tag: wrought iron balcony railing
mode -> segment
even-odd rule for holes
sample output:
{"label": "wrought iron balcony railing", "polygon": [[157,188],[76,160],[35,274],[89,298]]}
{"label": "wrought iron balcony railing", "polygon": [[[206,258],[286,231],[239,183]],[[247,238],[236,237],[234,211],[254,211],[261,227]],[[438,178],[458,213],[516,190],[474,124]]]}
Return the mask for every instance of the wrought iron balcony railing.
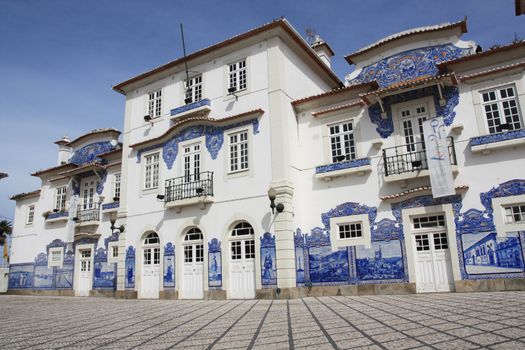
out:
{"label": "wrought iron balcony railing", "polygon": [[[384,171],[385,176],[400,174],[429,169],[428,166],[424,142],[417,142],[409,144],[383,149],[382,153],[383,157]],[[450,161],[452,165],[457,165],[457,160],[455,150],[454,141],[452,137],[448,137],[447,140],[448,145],[447,145]]]}
{"label": "wrought iron balcony railing", "polygon": [[165,197],[164,199],[166,203],[191,198],[205,196],[213,196],[213,172],[207,171],[202,173],[191,174],[166,180],[165,185]]}
{"label": "wrought iron balcony railing", "polygon": [[93,203],[91,204],[82,204],[78,205],[77,210],[77,215],[72,219],[78,223],[92,221],[99,221],[100,219],[100,205],[97,203]]}

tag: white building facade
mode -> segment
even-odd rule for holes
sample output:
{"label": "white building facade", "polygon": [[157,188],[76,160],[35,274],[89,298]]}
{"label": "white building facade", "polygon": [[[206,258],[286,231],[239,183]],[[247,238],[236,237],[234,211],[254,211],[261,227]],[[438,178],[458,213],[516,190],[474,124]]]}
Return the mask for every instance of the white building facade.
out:
{"label": "white building facade", "polygon": [[[9,292],[18,293],[43,292],[80,295],[112,295],[120,297],[201,299],[286,298],[316,295],[400,293],[524,289],[525,192],[524,127],[525,86],[525,44],[517,43],[481,53],[473,42],[460,40],[467,27],[465,21],[415,29],[390,36],[345,58],[356,67],[343,84],[329,68],[333,50],[319,38],[309,46],[283,18],[189,55],[186,62],[181,58],[119,84],[113,88],[126,96],[124,130],[98,129],[73,141],[59,140],[59,165],[33,174],[43,179],[40,190],[12,197],[17,201],[12,247]],[[434,118],[441,123],[448,163],[445,168],[452,193],[438,197],[429,180],[434,174],[423,134],[423,122]]]}

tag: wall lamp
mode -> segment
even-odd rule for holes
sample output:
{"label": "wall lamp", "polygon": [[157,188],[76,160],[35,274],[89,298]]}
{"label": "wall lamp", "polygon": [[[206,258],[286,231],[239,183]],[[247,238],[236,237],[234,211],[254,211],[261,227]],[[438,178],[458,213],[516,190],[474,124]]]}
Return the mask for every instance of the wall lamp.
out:
{"label": "wall lamp", "polygon": [[284,205],[281,203],[275,204],[276,194],[276,193],[275,189],[271,187],[268,191],[268,197],[270,200],[270,207],[272,210],[272,214],[274,214],[276,209],[278,213],[279,213],[283,212],[284,208]]}
{"label": "wall lamp", "polygon": [[158,194],[157,197],[157,199],[163,201],[165,199],[165,195],[161,194]]}
{"label": "wall lamp", "polygon": [[112,234],[117,228],[121,234],[125,229],[124,225],[119,226],[121,227],[116,227],[115,224],[117,216],[116,213],[112,213],[110,216],[111,230]]}
{"label": "wall lamp", "polygon": [[238,97],[235,93],[236,89],[236,87],[229,87],[228,90],[228,94],[231,95],[235,96],[237,102],[238,99]]}

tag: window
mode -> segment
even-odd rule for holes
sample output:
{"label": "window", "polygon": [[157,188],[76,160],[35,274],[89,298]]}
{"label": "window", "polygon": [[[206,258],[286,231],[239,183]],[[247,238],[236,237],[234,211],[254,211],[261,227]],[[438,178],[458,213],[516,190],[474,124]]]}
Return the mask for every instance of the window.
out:
{"label": "window", "polygon": [[144,243],[146,245],[160,244],[160,240],[158,236],[155,232],[151,232],[153,233],[147,234],[149,235],[145,238]]}
{"label": "window", "polygon": [[190,103],[200,101],[202,98],[202,75],[198,75],[198,76],[191,78],[185,82],[186,89],[185,98],[189,100],[190,101],[186,103]]}
{"label": "window", "polygon": [[148,115],[152,118],[160,117],[162,112],[162,95],[161,90],[157,90],[152,92],[148,94]]}
{"label": "window", "polygon": [[434,249],[437,250],[441,250],[448,249],[447,233],[436,233],[434,235],[433,233],[434,245]]}
{"label": "window", "polygon": [[245,222],[241,222],[235,226],[232,232],[232,237],[244,236],[249,235],[254,235],[254,231],[252,226],[249,223]]}
{"label": "window", "polygon": [[145,172],[144,185],[144,189],[150,189],[157,188],[159,184],[159,153],[156,153],[145,156]]}
{"label": "window", "polygon": [[516,97],[515,87],[512,85],[481,92],[482,100],[482,108],[486,118],[489,133],[491,134],[503,131],[521,129],[522,125],[517,96]]}
{"label": "window", "polygon": [[427,234],[422,234],[424,235],[415,235],[416,246],[416,250],[419,251],[426,251],[430,250],[430,245],[429,238]]}
{"label": "window", "polygon": [[200,142],[195,144],[189,145],[183,147],[183,151],[184,155],[183,154],[184,182],[191,182],[200,180],[200,165],[201,161],[200,152]]}
{"label": "window", "polygon": [[61,248],[50,248],[49,250],[48,265],[49,267],[56,266],[62,266],[63,256],[63,248],[59,247]]}
{"label": "window", "polygon": [[329,126],[330,139],[331,151],[332,162],[334,163],[354,159],[356,158],[356,150],[353,131],[353,125],[351,121],[346,122]]}
{"label": "window", "polygon": [[114,176],[114,200],[117,201],[120,199],[120,189],[121,179],[121,175],[120,173],[116,173]]}
{"label": "window", "polygon": [[59,210],[60,211],[65,211],[66,207],[66,186],[64,186],[56,188],[55,199],[55,209]]}
{"label": "window", "polygon": [[445,226],[445,222],[444,215],[431,215],[433,216],[415,217],[413,220],[414,229],[420,229],[437,227],[441,227]]}
{"label": "window", "polygon": [[108,262],[113,263],[118,261],[118,254],[119,252],[118,245],[115,241],[115,243],[110,244],[108,248]]}
{"label": "window", "polygon": [[340,239],[344,239],[359,238],[363,236],[361,223],[349,223],[345,224],[340,224],[338,225],[339,229],[339,237]]}
{"label": "window", "polygon": [[509,224],[520,223],[525,223],[525,203],[519,203],[521,204],[517,204],[509,205],[504,207],[505,215],[505,223]]}
{"label": "window", "polygon": [[25,222],[29,225],[33,224],[34,218],[34,209],[35,209],[34,205],[32,205],[28,207],[27,218],[27,222]]}
{"label": "window", "polygon": [[237,91],[244,90],[247,88],[247,79],[246,62],[246,58],[235,63],[229,64],[229,83],[228,87],[233,88]]}
{"label": "window", "polygon": [[247,130],[229,135],[229,141],[230,145],[229,150],[229,168],[230,172],[235,172],[247,170],[249,168],[248,149],[248,131]]}

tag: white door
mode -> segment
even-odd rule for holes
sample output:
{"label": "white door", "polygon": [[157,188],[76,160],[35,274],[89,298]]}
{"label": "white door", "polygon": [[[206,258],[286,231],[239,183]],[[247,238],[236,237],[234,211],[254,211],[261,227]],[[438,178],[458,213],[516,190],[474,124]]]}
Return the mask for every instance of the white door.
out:
{"label": "white door", "polygon": [[205,296],[203,290],[204,284],[203,280],[204,262],[204,256],[203,235],[199,228],[193,227],[184,235],[184,247],[183,276],[181,288],[181,298],[186,299],[201,299]]}
{"label": "white door", "polygon": [[403,160],[406,167],[406,171],[410,171],[429,168],[426,165],[425,145],[423,135],[423,122],[429,117],[427,104],[425,103],[414,107],[403,109],[400,112],[401,132],[404,148]]}
{"label": "white door", "polygon": [[202,299],[204,295],[203,294],[203,244],[195,244],[191,245],[184,245],[183,278],[181,292],[181,298],[186,299]]}
{"label": "white door", "polygon": [[79,283],[77,293],[78,296],[89,296],[89,293],[92,287],[92,268],[91,249],[84,249],[79,251],[80,252],[79,267]]}
{"label": "white door", "polygon": [[159,299],[160,281],[160,241],[158,235],[152,231],[146,238],[144,242],[142,258],[142,269],[140,297],[147,299]]}
{"label": "white door", "polygon": [[444,232],[438,232],[418,233],[414,234],[416,263],[416,284],[417,292],[448,292],[453,290],[453,278],[450,255],[446,231]]}
{"label": "white door", "polygon": [[230,241],[229,294],[229,298],[234,299],[251,299],[255,298],[255,250],[254,229],[247,223],[243,222],[235,226],[232,232],[232,240]]}

